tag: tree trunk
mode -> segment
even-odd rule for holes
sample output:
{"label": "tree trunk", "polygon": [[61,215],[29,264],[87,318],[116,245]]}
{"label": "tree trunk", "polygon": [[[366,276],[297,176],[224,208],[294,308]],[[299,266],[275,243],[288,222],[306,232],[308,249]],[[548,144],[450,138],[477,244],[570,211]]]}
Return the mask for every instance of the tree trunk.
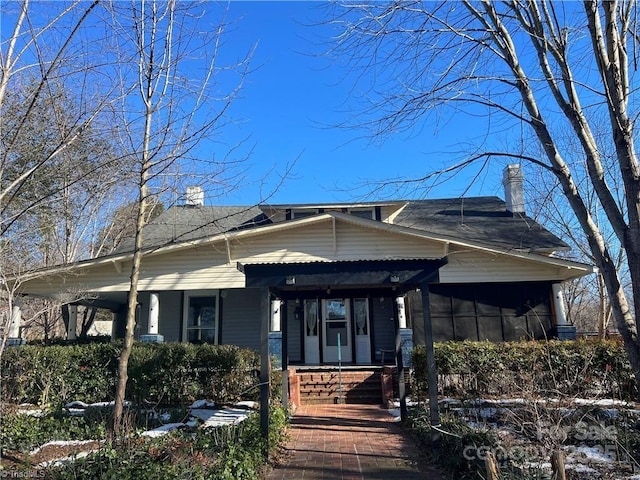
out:
{"label": "tree trunk", "polygon": [[84,312],[80,335],[81,338],[87,338],[89,330],[94,323],[97,312],[97,308],[93,307],[87,307]]}
{"label": "tree trunk", "polygon": [[128,362],[133,346],[137,304],[139,273],[143,255],[143,229],[146,219],[147,194],[148,190],[149,149],[152,109],[148,107],[146,113],[145,135],[143,147],[143,163],[140,175],[139,192],[139,204],[136,222],[135,246],[131,272],[124,345],[119,358],[118,367],[118,380],[116,388],[112,433],[116,438],[124,433],[123,411],[128,377]]}
{"label": "tree trunk", "polygon": [[118,373],[118,380],[116,386],[115,400],[111,438],[113,440],[123,435],[125,424],[123,416],[126,391],[126,387],[128,379],[128,363],[133,346],[136,317],[139,273],[142,260],[142,229],[144,225],[144,212],[146,197],[146,180],[144,186],[141,190],[140,197],[140,203],[136,226],[135,248],[131,272],[127,311],[124,345],[119,357],[117,373]]}

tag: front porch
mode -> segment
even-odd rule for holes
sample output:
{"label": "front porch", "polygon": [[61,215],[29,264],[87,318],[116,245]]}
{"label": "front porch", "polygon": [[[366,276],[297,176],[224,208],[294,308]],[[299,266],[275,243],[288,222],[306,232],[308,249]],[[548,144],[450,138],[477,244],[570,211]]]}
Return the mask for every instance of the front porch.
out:
{"label": "front porch", "polygon": [[[439,269],[447,263],[447,257],[435,259],[417,259],[264,264],[237,264],[238,268],[245,276],[245,288],[259,288],[261,300],[260,330],[261,346],[260,396],[261,406],[261,430],[266,436],[268,429],[269,380],[272,354],[278,357],[276,368],[282,369],[282,397],[285,407],[294,400],[291,395],[299,392],[298,374],[289,375],[291,355],[289,351],[289,305],[296,304],[293,316],[297,325],[304,319],[303,342],[305,364],[348,363],[369,359],[366,365],[371,363],[371,353],[377,352],[375,338],[371,338],[370,323],[367,329],[368,314],[366,310],[374,299],[396,298],[403,295],[409,290],[419,290],[422,301],[424,330],[429,376],[430,403],[432,408],[432,423],[437,425],[437,390],[433,352],[433,338],[429,302],[429,284],[439,282]],[[314,401],[346,402],[345,385],[341,380],[343,370],[338,367],[338,376],[328,372],[315,375],[322,388],[311,387],[319,392]],[[404,365],[401,330],[400,325],[396,302],[388,302],[395,304],[387,318],[393,332],[395,361],[399,371],[404,371]],[[387,390],[389,380],[383,382],[383,375],[377,375],[374,371],[365,370],[359,376],[371,380],[371,390],[376,390],[374,384],[376,377],[380,379],[381,398],[383,384]],[[317,337],[319,358],[311,360],[305,337]],[[406,397],[403,380],[398,387],[402,417],[406,418]],[[281,317],[276,320],[273,314],[273,299],[283,302],[285,307],[281,309]],[[353,381],[349,391],[354,399],[363,379],[349,378]],[[351,335],[356,336],[364,326],[362,349],[355,349],[358,342],[351,339]],[[343,346],[350,347],[355,356],[342,357]],[[367,346],[372,347],[366,357],[359,358],[359,351],[367,351]],[[357,314],[353,318],[349,313],[349,307]],[[362,308],[355,306],[360,301]],[[298,406],[303,399],[298,397]],[[342,338],[348,338],[344,344]]]}

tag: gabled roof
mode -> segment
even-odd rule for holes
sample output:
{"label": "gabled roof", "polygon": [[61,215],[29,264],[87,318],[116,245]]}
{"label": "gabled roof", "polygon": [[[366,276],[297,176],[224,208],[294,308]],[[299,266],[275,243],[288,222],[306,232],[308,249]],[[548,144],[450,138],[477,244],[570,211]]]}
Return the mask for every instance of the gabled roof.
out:
{"label": "gabled roof", "polygon": [[[145,248],[151,248],[186,242],[267,224],[272,223],[258,206],[221,206],[223,207],[182,205],[171,207],[145,226],[143,236]],[[133,252],[134,238],[128,238],[113,253],[117,254]]]}
{"label": "gabled roof", "polygon": [[[505,202],[497,197],[474,197],[447,199],[337,204],[297,204],[225,207],[213,206],[192,206],[188,205],[171,207],[144,228],[144,249],[174,245],[267,225],[274,223],[269,216],[274,212],[295,209],[337,210],[358,207],[388,206],[397,210],[392,221],[393,225],[416,230],[437,236],[460,240],[464,243],[488,246],[499,250],[529,252],[545,254],[569,249],[568,245],[525,214],[513,214],[506,209]],[[128,239],[113,253],[118,254],[131,252],[133,248],[133,239]]]}

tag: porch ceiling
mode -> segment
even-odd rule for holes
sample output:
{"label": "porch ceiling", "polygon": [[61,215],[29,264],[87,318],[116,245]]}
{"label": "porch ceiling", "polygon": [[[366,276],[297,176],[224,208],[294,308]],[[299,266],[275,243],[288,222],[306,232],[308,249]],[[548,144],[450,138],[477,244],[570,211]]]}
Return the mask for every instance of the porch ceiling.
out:
{"label": "porch ceiling", "polygon": [[342,290],[375,289],[391,289],[400,292],[418,287],[422,283],[439,281],[439,269],[447,263],[447,257],[437,259],[391,260],[320,262],[277,264],[238,264],[238,269],[245,274],[246,287],[268,287],[282,293],[307,291],[320,289],[335,292]]}

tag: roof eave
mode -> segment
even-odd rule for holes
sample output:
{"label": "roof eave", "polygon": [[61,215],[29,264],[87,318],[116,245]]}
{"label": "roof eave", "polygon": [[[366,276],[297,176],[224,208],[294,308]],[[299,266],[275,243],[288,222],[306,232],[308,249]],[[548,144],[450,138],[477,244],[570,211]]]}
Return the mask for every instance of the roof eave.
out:
{"label": "roof eave", "polygon": [[[589,265],[557,258],[539,253],[527,251],[518,251],[514,249],[502,249],[475,242],[462,241],[456,237],[438,234],[433,234],[425,231],[337,212],[328,212],[312,216],[248,229],[234,231],[173,244],[143,249],[143,255],[149,257],[222,241],[258,236],[322,222],[335,218],[339,220],[373,230],[399,234],[463,247],[476,249],[493,254],[505,255],[528,260],[536,261],[568,268],[575,268],[583,272],[582,276],[594,272],[593,267]],[[118,264],[132,259],[133,251],[86,260],[63,266],[53,267],[33,272],[28,279],[56,274],[99,265]]]}

